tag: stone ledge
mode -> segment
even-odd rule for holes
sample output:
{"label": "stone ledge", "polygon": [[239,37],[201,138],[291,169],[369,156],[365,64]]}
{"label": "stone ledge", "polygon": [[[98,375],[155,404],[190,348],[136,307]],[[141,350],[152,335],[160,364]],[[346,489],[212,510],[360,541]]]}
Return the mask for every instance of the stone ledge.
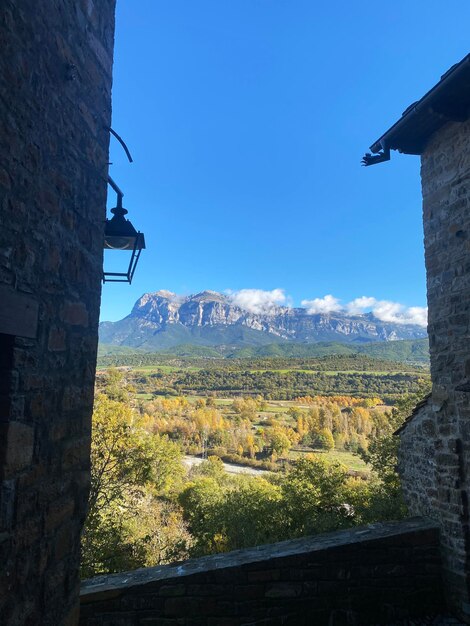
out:
{"label": "stone ledge", "polygon": [[429,531],[436,534],[437,542],[438,527],[435,522],[425,518],[416,517],[397,522],[377,523],[366,526],[271,544],[188,560],[174,565],[167,565],[158,567],[144,568],[128,572],[100,576],[83,581],[80,594],[82,604],[117,597],[121,591],[143,586],[163,580],[179,578],[212,571],[244,566],[302,554],[319,552],[349,546],[365,546],[370,542],[381,542],[401,536],[406,539],[409,546],[414,546],[413,536]]}

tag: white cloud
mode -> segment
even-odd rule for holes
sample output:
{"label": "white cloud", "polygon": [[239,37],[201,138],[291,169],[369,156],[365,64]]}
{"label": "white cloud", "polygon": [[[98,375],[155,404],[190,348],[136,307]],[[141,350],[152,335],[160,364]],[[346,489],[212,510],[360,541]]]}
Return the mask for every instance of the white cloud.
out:
{"label": "white cloud", "polygon": [[408,319],[411,321],[408,323],[413,323],[427,328],[428,318],[428,307],[409,307],[407,310]]}
{"label": "white cloud", "polygon": [[343,307],[340,303],[340,300],[329,293],[322,298],[316,298],[312,300],[304,300],[300,303],[307,309],[308,314],[327,313],[338,311],[342,311]]}
{"label": "white cloud", "polygon": [[[302,300],[301,304],[309,314],[344,312],[350,315],[360,315],[370,311],[378,319],[384,322],[400,324],[410,324],[427,327],[427,307],[409,307],[397,302],[385,300],[379,300],[371,296],[360,296],[343,305],[340,299],[328,293],[324,297],[307,300]],[[274,314],[279,306],[292,307],[291,299],[281,288],[271,290],[252,289],[243,289],[236,291],[229,290],[225,292],[232,303],[247,311],[257,314]]]}
{"label": "white cloud", "polygon": [[427,307],[408,307],[396,302],[384,300],[378,300],[373,297],[363,296],[348,303],[345,308],[349,314],[359,314],[368,310],[371,311],[376,318],[382,321],[400,324],[413,324],[425,327],[427,326]]}
{"label": "white cloud", "polygon": [[350,302],[346,305],[346,309],[348,313],[353,314],[357,314],[361,313],[366,310],[371,308],[376,304],[377,300],[374,297],[362,296],[355,299]]}
{"label": "white cloud", "polygon": [[373,315],[382,321],[403,324],[413,324],[425,327],[427,326],[427,307],[407,307],[398,303],[389,301],[378,301],[372,309]]}
{"label": "white cloud", "polygon": [[378,301],[372,309],[373,314],[379,319],[383,321],[390,322],[396,322],[400,317],[402,313],[403,307],[399,303],[388,301]]}
{"label": "white cloud", "polygon": [[242,289],[238,291],[228,291],[226,292],[232,303],[244,309],[256,314],[268,314],[273,312],[276,307],[289,304],[289,301],[285,294],[283,289],[264,290],[258,289]]}
{"label": "white cloud", "polygon": [[378,300],[374,297],[370,296],[361,296],[343,305],[339,299],[330,294],[320,298],[316,298],[312,300],[303,300],[302,304],[307,310],[309,314],[338,312],[343,311],[351,315],[358,315],[370,312],[378,319],[385,322],[400,324],[411,324],[423,327],[427,326],[427,307],[408,307],[397,302],[385,300]]}

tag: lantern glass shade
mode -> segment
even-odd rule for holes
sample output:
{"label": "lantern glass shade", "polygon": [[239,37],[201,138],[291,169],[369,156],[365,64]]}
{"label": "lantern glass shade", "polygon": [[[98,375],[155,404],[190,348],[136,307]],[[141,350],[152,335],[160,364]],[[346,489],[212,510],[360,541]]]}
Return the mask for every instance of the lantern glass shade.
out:
{"label": "lantern glass shade", "polygon": [[137,244],[138,249],[145,249],[145,241],[143,236],[138,237],[138,233],[130,221],[123,216],[127,214],[127,210],[119,206],[110,211],[114,214],[113,218],[106,220],[104,246],[105,249],[123,250],[128,250],[132,251]]}
{"label": "lantern glass shade", "polygon": [[132,251],[136,246],[138,250],[145,249],[145,243],[143,237],[139,237],[140,233],[136,232],[136,234],[132,236],[121,236],[111,235],[105,236],[105,241],[104,248],[109,250],[128,251]]}

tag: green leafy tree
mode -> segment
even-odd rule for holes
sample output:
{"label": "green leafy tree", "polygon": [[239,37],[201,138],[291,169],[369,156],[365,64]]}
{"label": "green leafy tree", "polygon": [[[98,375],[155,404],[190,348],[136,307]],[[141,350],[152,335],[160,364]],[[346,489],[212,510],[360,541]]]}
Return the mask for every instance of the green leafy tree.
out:
{"label": "green leafy tree", "polygon": [[283,455],[288,452],[292,445],[287,433],[286,429],[278,426],[274,426],[265,429],[264,434],[265,439],[270,450],[277,455]]}
{"label": "green leafy tree", "polygon": [[223,524],[221,520],[221,511],[225,496],[224,489],[217,480],[210,476],[204,476],[187,484],[179,494],[178,500],[183,510],[184,518],[194,539],[192,554],[198,556],[226,550],[226,538],[223,532]]}
{"label": "green leafy tree", "polygon": [[361,450],[359,454],[364,461],[370,464],[375,472],[384,482],[392,484],[395,483],[399,484],[399,478],[396,472],[397,456],[399,438],[393,434],[403,423],[406,418],[411,414],[415,406],[429,393],[430,385],[428,382],[422,382],[418,393],[414,394],[408,394],[399,399],[388,418],[388,422],[382,427],[382,432],[378,434],[373,434],[367,438],[369,443],[367,450]]}
{"label": "green leafy tree", "polygon": [[262,478],[242,476],[229,477],[223,485],[212,477],[204,476],[198,478],[184,488],[179,497],[179,501],[183,508],[184,515],[195,542],[192,549],[192,554],[199,555],[242,548],[272,542],[284,537],[284,532],[280,507],[281,495],[280,487]]}
{"label": "green leafy tree", "polygon": [[196,479],[199,477],[208,477],[213,479],[220,485],[228,484],[229,476],[225,470],[223,461],[217,455],[210,455],[207,459],[200,464],[192,468],[191,475]]}
{"label": "green leafy tree", "polygon": [[329,463],[315,454],[297,461],[292,470],[283,477],[280,484],[283,499],[282,504],[285,514],[285,521],[289,536],[298,536],[323,532],[343,527],[351,524],[351,512],[345,500],[345,492],[344,487],[348,476],[346,468],[336,463]]}
{"label": "green leafy tree", "polygon": [[221,521],[223,525],[220,530],[226,537],[226,549],[231,550],[274,542],[283,538],[282,515],[279,505],[282,498],[280,487],[260,477],[253,478],[240,475],[236,480],[236,486],[227,492],[221,508]]}
{"label": "green leafy tree", "polygon": [[329,428],[322,428],[319,432],[316,438],[317,444],[320,447],[328,451],[332,451],[335,447],[335,441],[331,431]]}
{"label": "green leafy tree", "polygon": [[104,372],[97,375],[97,386],[100,392],[106,394],[111,399],[116,401],[125,402],[129,400],[130,396],[135,390],[134,386],[127,381],[123,370],[113,368],[109,368]]}
{"label": "green leafy tree", "polygon": [[[156,553],[149,535],[149,528],[159,524],[173,529],[166,534],[171,537],[177,527],[181,529],[181,547],[190,537],[183,532],[181,513],[179,522],[177,508],[169,503],[164,505],[162,498],[168,497],[182,479],[184,471],[178,446],[164,437],[148,432],[144,427],[141,419],[128,404],[114,400],[105,394],[98,394],[95,401],[91,450],[91,483],[88,514],[85,524],[82,539],[82,576],[88,576],[153,564],[151,555]],[[161,556],[170,553],[169,549],[160,551]],[[139,532],[136,519],[141,519]]]}
{"label": "green leafy tree", "polygon": [[359,454],[364,461],[370,464],[379,480],[370,484],[374,491],[369,508],[369,515],[375,519],[400,519],[406,515],[406,508],[402,496],[400,478],[397,472],[397,459],[399,439],[394,433],[411,413],[415,406],[429,393],[430,387],[429,382],[421,381],[418,394],[408,394],[398,400],[389,417],[385,432],[369,436],[367,449],[360,449]]}

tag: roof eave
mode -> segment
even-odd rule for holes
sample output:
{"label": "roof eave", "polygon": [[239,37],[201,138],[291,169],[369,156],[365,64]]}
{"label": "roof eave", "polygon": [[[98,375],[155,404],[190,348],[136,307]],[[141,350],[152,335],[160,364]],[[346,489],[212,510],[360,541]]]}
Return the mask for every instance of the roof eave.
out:
{"label": "roof eave", "polygon": [[[397,150],[403,153],[420,155],[424,149],[431,135],[443,125],[450,121],[464,121],[468,116],[468,109],[461,112],[448,112],[440,110],[436,105],[440,98],[451,85],[455,85],[461,76],[470,69],[470,53],[460,61],[450,68],[442,77],[440,81],[419,100],[406,109],[401,118],[393,125],[376,141],[370,147],[372,154],[380,154],[392,150]],[[422,131],[421,136],[416,136],[415,121],[417,115],[422,116],[422,120],[427,121],[426,128]],[[380,162],[372,157],[369,164]]]}

